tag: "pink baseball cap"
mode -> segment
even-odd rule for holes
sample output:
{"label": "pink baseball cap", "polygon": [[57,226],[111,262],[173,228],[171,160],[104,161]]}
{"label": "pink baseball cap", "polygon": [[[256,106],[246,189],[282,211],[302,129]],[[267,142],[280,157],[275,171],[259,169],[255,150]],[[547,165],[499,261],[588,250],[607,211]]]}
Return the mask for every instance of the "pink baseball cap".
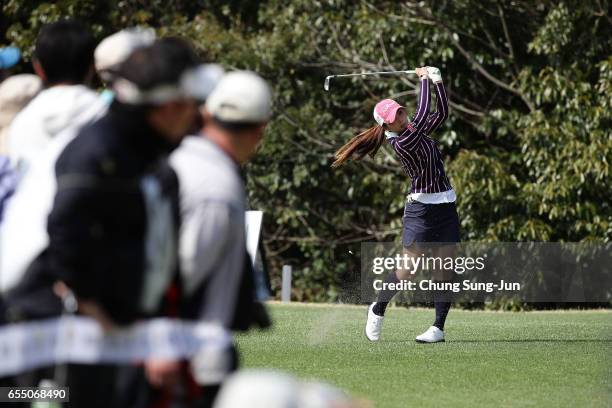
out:
{"label": "pink baseball cap", "polygon": [[392,123],[395,119],[398,110],[403,107],[395,101],[391,99],[384,99],[376,104],[373,114],[375,121],[381,126]]}

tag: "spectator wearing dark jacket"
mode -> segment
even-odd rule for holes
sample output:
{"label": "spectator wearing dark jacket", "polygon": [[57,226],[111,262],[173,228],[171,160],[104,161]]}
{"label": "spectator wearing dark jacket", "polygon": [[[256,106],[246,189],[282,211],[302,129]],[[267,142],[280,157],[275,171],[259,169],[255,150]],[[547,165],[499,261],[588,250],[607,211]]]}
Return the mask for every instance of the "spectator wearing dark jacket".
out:
{"label": "spectator wearing dark jacket", "polygon": [[[116,98],[106,115],[91,125],[82,129],[77,137],[65,147],[56,164],[57,192],[48,221],[49,244],[29,267],[20,283],[7,294],[6,319],[14,321],[58,315],[63,311],[60,297],[72,292],[78,300],[79,311],[97,318],[105,325],[129,323],[139,318],[158,314],[163,304],[163,296],[176,274],[177,214],[177,180],[164,160],[193,126],[197,111],[197,81],[192,80],[199,63],[189,44],[177,39],[161,39],[150,46],[135,51],[122,66],[114,85]],[[70,406],[114,406],[112,389],[117,369],[111,366],[69,365],[66,384],[71,389]]]}

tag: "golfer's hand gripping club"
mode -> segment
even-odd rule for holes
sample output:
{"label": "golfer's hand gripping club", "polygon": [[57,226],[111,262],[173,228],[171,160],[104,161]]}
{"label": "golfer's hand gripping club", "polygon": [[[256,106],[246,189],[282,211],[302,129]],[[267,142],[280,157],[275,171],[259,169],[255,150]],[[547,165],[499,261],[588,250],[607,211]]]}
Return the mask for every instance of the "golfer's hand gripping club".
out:
{"label": "golfer's hand gripping club", "polygon": [[437,83],[442,81],[441,73],[439,69],[435,67],[429,67],[428,65],[427,69],[428,75],[434,83]]}

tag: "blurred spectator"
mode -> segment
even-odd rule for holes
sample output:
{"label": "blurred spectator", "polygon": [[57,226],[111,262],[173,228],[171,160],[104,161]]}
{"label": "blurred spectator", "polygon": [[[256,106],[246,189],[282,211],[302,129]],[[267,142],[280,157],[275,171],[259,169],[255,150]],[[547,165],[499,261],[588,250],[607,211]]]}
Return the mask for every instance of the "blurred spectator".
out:
{"label": "blurred spectator", "polygon": [[15,47],[0,47],[0,82],[10,75],[9,69],[18,63],[20,59],[21,55],[20,50]]}
{"label": "blurred spectator", "polygon": [[18,63],[20,59],[21,55],[20,50],[16,47],[2,47],[0,50],[0,69],[6,69],[10,68]]}
{"label": "blurred spectator", "polygon": [[214,408],[352,408],[365,408],[371,406],[367,402],[354,400],[341,390],[326,383],[302,381],[287,374],[272,370],[252,369],[241,371],[231,376],[224,384],[215,403]]}
{"label": "blurred spectator", "polygon": [[[107,106],[100,99],[97,93],[86,86],[93,73],[93,52],[95,43],[90,32],[78,22],[68,20],[47,25],[42,28],[36,42],[33,65],[45,88],[17,114],[9,127],[7,137],[8,155],[17,166],[19,182],[15,195],[6,203],[4,219],[0,226],[0,292],[5,291],[17,283],[30,263],[48,244],[47,219],[56,189],[54,169],[56,160],[63,149],[75,136],[81,127],[96,120],[105,113]],[[13,78],[9,78],[1,84],[6,85]]]}
{"label": "blurred spectator", "polygon": [[0,84],[0,192],[0,223],[2,222],[5,204],[8,199],[14,192],[17,182],[17,175],[10,165],[6,152],[5,139],[9,125],[20,110],[40,91],[41,85],[41,81],[37,76],[28,74],[11,76]]}
{"label": "blurred spectator", "polygon": [[[6,222],[0,228],[0,236],[11,236],[0,243],[0,253],[8,254],[0,259],[0,270],[4,271],[0,279],[0,292],[6,290],[17,282],[29,264],[45,247],[48,243],[46,224],[56,190],[54,168],[57,157],[82,125],[99,117],[106,111],[106,107],[112,100],[112,91],[107,90],[107,100],[99,101],[95,93],[81,85],[57,87],[41,102],[37,101],[41,110],[45,110],[44,115],[61,125],[66,127],[50,133],[54,135],[48,143],[42,142],[40,148],[30,156],[35,160],[29,160],[28,171],[23,171],[19,190],[8,204]],[[108,80],[111,71],[116,72],[120,64],[137,48],[152,43],[154,35],[151,31],[136,31],[124,30],[103,40],[94,52],[103,74]],[[74,102],[73,106],[56,106],[48,103],[59,92],[70,102]],[[91,55],[87,53],[87,62],[91,65]],[[56,43],[51,44],[47,43],[47,47],[59,47]],[[74,122],[73,113],[81,124]],[[63,36],[58,36],[57,40],[63,42]],[[17,180],[14,174],[10,180]],[[66,34],[70,40],[71,35]]]}
{"label": "blurred spectator", "polygon": [[[16,173],[12,168],[9,161],[8,157],[0,155],[0,224],[2,221],[3,215],[6,202],[13,194],[15,190],[17,182],[17,178]],[[1,257],[1,251],[0,254]]]}
{"label": "blurred spectator", "polygon": [[8,133],[9,126],[18,113],[40,92],[42,84],[40,78],[35,75],[29,74],[12,75],[0,84],[0,154],[7,154],[7,150],[6,140]]}
{"label": "blurred spectator", "polygon": [[[194,121],[201,90],[196,82],[186,86],[197,67],[198,61],[190,45],[178,39],[161,39],[150,46],[136,50],[121,66],[114,87],[116,98],[106,115],[91,125],[84,127],[62,152],[56,163],[57,191],[48,222],[48,245],[29,267],[17,286],[7,293],[7,320],[14,321],[58,315],[62,312],[62,302],[57,295],[66,296],[71,290],[78,299],[79,311],[97,318],[105,326],[130,323],[136,319],[159,313],[165,291],[176,274],[176,238],[178,226],[177,189],[175,176],[162,159],[177,146]],[[68,366],[66,385],[70,387],[70,406],[98,407],[121,406],[113,400],[125,398],[112,392],[119,368],[105,365],[72,365]]]}
{"label": "blurred spectator", "polygon": [[112,81],[118,71],[120,66],[131,54],[135,50],[139,48],[151,45],[155,39],[155,31],[152,29],[145,29],[136,27],[122,30],[115,33],[103,39],[96,48],[94,53],[95,67],[98,74],[107,87],[101,94],[104,101],[108,103],[112,102],[114,96],[112,90],[108,88],[112,85]]}
{"label": "blurred spectator", "polygon": [[[220,324],[228,330],[247,330],[252,323],[269,324],[263,307],[255,302],[252,265],[245,249],[245,189],[240,167],[250,159],[263,137],[265,127],[270,118],[271,92],[266,82],[253,72],[240,71],[226,74],[211,93],[202,112],[204,126],[200,134],[187,137],[176,151],[171,155],[170,162],[177,174],[179,182],[181,223],[179,256],[181,267],[183,294],[182,317]],[[235,350],[227,350],[224,355],[212,356],[208,353],[198,354],[191,361],[191,370],[196,382],[204,388],[204,396],[199,406],[210,406],[220,383],[237,365]]]}
{"label": "blurred spectator", "polygon": [[134,50],[151,45],[155,40],[155,33],[153,29],[129,28],[117,32],[103,39],[96,48],[94,53],[95,63],[95,67],[101,79],[106,83],[112,82],[113,77],[117,74],[121,64],[129,57]]}
{"label": "blurred spectator", "polygon": [[79,128],[100,115],[105,107],[99,99],[97,94],[86,86],[94,76],[93,57],[95,42],[89,30],[77,21],[66,20],[46,25],[41,30],[37,38],[34,52],[33,65],[36,74],[42,79],[45,89],[36,96],[16,117],[10,127],[8,137],[8,151],[12,161],[24,171],[37,153],[41,152],[56,135],[70,129],[74,132]]}

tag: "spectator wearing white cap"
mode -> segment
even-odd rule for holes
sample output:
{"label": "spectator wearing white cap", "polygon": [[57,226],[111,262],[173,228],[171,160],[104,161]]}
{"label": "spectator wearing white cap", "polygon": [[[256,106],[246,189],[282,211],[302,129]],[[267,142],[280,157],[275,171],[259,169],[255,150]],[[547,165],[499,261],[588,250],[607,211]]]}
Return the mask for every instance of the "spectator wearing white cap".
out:
{"label": "spectator wearing white cap", "polygon": [[150,28],[133,27],[121,30],[105,38],[99,43],[94,52],[95,66],[96,70],[101,78],[106,82],[112,82],[112,78],[117,74],[120,64],[124,62],[131,54],[135,49],[144,47],[152,44],[155,40],[155,31]]}
{"label": "spectator wearing white cap", "polygon": [[[156,37],[155,32],[152,28],[133,27],[121,30],[103,39],[96,48],[94,53],[95,67],[98,74],[107,87],[111,87],[114,77],[116,76],[121,64],[131,55],[134,50],[150,45],[154,42]],[[111,89],[106,88],[101,94],[103,100],[108,103],[112,102],[114,95]]]}
{"label": "spectator wearing white cap", "polygon": [[[184,293],[183,317],[219,324],[228,330],[246,330],[253,323],[267,325],[265,310],[255,302],[252,267],[245,248],[245,210],[246,206],[245,187],[240,167],[252,157],[263,137],[265,128],[271,116],[271,90],[263,78],[251,71],[236,71],[224,75],[207,99],[202,111],[204,126],[199,134],[186,137],[180,147],[170,156],[170,163],[176,172],[179,182],[179,199],[181,219],[179,255]],[[237,365],[233,350],[228,350],[224,355],[213,357],[206,353],[197,355],[191,360],[191,368],[195,381],[206,390],[200,406],[210,406],[215,395],[217,386]]]}

